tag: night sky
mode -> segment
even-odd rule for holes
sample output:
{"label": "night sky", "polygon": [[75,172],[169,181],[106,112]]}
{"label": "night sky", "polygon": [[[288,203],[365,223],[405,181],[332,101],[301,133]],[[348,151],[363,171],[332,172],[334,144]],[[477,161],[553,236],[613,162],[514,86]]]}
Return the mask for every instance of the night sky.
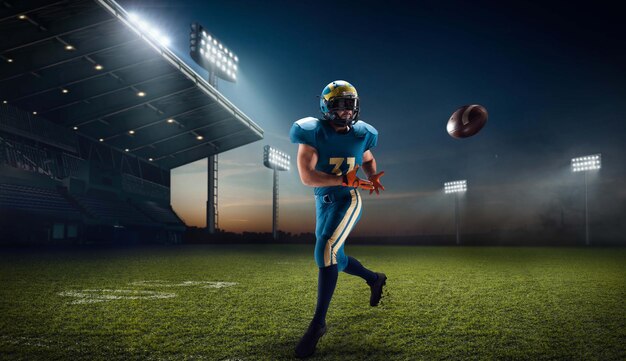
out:
{"label": "night sky", "polygon": [[[201,74],[206,75],[188,56],[189,24],[197,20],[240,57],[238,83],[219,82],[219,90],[266,131],[264,140],[219,155],[219,227],[228,231],[271,231],[272,173],[262,165],[263,146],[269,144],[290,154],[295,163],[297,147],[287,139],[292,122],[305,116],[320,116],[317,97],[325,85],[334,80],[347,80],[356,87],[361,98],[361,119],[379,129],[379,144],[373,151],[387,191],[377,197],[363,192],[364,211],[354,235],[403,235],[453,233],[453,197],[443,194],[443,182],[461,179],[468,180],[468,191],[461,201],[463,231],[482,232],[515,229],[539,229],[555,222],[572,227],[580,226],[584,208],[584,175],[570,172],[571,157],[602,153],[603,169],[589,175],[589,207],[595,232],[614,233],[626,214],[626,103],[626,40],[620,11],[608,4],[536,3],[423,2],[409,7],[401,1],[356,2],[166,1],[120,1],[122,6],[163,29],[172,39],[171,49]],[[205,226],[206,159],[172,170],[172,205],[188,225]],[[312,232],[314,225],[313,189],[302,185],[294,163],[291,171],[280,173],[280,230],[292,232]],[[477,136],[460,140],[451,138],[444,129],[451,112],[465,104],[482,104],[489,112],[489,121]]]}

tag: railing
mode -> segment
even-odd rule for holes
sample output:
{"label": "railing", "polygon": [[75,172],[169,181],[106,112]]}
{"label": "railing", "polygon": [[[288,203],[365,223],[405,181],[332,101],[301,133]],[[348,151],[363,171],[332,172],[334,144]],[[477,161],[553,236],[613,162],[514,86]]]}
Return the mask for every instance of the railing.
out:
{"label": "railing", "polygon": [[51,141],[56,145],[58,145],[67,150],[76,150],[78,147],[76,135],[71,131],[40,117],[23,111],[7,104],[0,104],[0,128],[4,129],[9,132],[13,132],[43,140]]}
{"label": "railing", "polygon": [[80,168],[80,164],[86,162],[80,158],[74,156],[57,150],[37,147],[9,139],[0,136],[0,163],[6,164],[19,169],[46,175],[52,178],[63,179],[72,176],[77,176]]}
{"label": "railing", "polygon": [[168,200],[169,202],[170,194],[170,190],[168,187],[137,177],[133,176],[129,174],[122,174],[122,189],[126,192],[133,193],[159,199]]}

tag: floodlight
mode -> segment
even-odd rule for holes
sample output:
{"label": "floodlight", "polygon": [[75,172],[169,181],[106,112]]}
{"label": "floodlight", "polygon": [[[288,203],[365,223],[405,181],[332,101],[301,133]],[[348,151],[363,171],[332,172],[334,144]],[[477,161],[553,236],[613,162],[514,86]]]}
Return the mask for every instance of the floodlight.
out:
{"label": "floodlight", "polygon": [[460,217],[458,195],[460,193],[465,193],[467,190],[467,180],[455,180],[457,181],[445,182],[444,185],[444,190],[445,194],[454,194],[455,201],[454,210],[455,217],[456,239],[456,244],[460,246]]}
{"label": "floodlight", "polygon": [[125,148],[125,152],[129,152],[129,149],[127,148]]}
{"label": "floodlight", "polygon": [[69,51],[76,49],[73,47],[74,46],[68,44],[68,45],[65,46],[65,49]]}
{"label": "floodlight", "polygon": [[[209,34],[209,32],[198,23],[191,24],[190,43],[190,55],[196,62],[210,73],[209,78],[218,77],[231,82],[234,82],[236,78],[234,75],[238,69],[231,69],[227,61],[234,56],[231,50],[221,42],[213,35]],[[196,39],[200,38],[203,37],[199,44]],[[213,57],[208,56],[209,52]],[[204,41],[205,37],[208,41]],[[229,69],[231,74],[228,74]]]}
{"label": "floodlight", "polygon": [[103,138],[99,138],[99,141],[102,142],[105,140]]}
{"label": "floodlight", "polygon": [[601,169],[601,154],[595,154],[586,156],[574,158],[571,159],[571,168],[573,172],[584,172],[585,188],[585,241],[587,246],[590,246],[589,227],[588,200],[588,180],[587,173],[590,171],[597,170]]}
{"label": "floodlight", "polygon": [[133,130],[129,130],[129,134],[133,135],[134,133],[135,135],[135,131]]}
{"label": "floodlight", "polygon": [[143,97],[147,94],[145,92],[141,91],[137,93],[137,96],[142,97]]}
{"label": "floodlight", "polygon": [[167,119],[167,123],[173,123],[174,121],[174,119],[170,118],[171,119]]}
{"label": "floodlight", "polygon": [[158,39],[161,44],[167,47],[168,46],[169,46],[171,42],[169,38],[165,36],[162,36]]}
{"label": "floodlight", "polygon": [[444,190],[446,194],[451,193],[455,193],[466,192],[467,190],[467,184],[466,180],[458,180],[460,181],[456,181],[448,182],[444,183]]}
{"label": "floodlight", "polygon": [[594,170],[601,169],[601,153],[593,155],[575,158],[574,157],[571,161],[572,172],[576,172]]}
{"label": "floodlight", "polygon": [[74,125],[73,130],[78,130],[78,128],[79,127],[75,126]]}
{"label": "floodlight", "polygon": [[263,162],[264,166],[273,170],[273,235],[274,239],[278,239],[278,171],[288,171],[290,167],[290,156],[276,149],[266,145],[264,148]]}
{"label": "floodlight", "polygon": [[33,115],[37,115],[37,111],[33,111],[32,113]]}
{"label": "floodlight", "polygon": [[19,19],[24,20],[27,18],[26,15],[21,14],[21,15],[18,16]]}
{"label": "floodlight", "polygon": [[[233,83],[236,79],[234,70],[226,69],[226,54],[232,54],[215,36],[210,33],[198,23],[192,23],[190,35],[190,54],[193,60],[204,69],[208,71],[208,84],[217,90],[218,77]],[[218,208],[217,201],[217,182],[218,176],[217,165],[217,154],[208,157],[207,162],[207,170],[209,175],[207,183],[207,203],[206,212],[207,220],[206,227],[210,233],[214,233],[217,228],[217,212]],[[203,140],[202,136],[196,134],[197,140]]]}
{"label": "floodlight", "polygon": [[64,89],[66,88],[62,89],[62,93],[67,94],[69,92],[68,89]]}
{"label": "floodlight", "polygon": [[13,59],[9,58],[7,60],[8,63],[12,63],[13,61]]}
{"label": "floodlight", "polygon": [[170,45],[170,39],[159,32],[159,30],[144,20],[140,18],[136,13],[129,14],[129,19],[139,27],[139,31],[147,35],[151,38],[155,40],[162,45],[166,47]]}
{"label": "floodlight", "polygon": [[151,158],[147,159],[151,162],[153,161],[153,158]]}
{"label": "floodlight", "polygon": [[99,64],[98,64],[93,67],[97,70],[102,70],[103,68],[103,66]]}
{"label": "floodlight", "polygon": [[288,171],[290,168],[290,156],[271,147],[268,145],[264,147],[264,165],[271,169],[275,169],[281,171]]}
{"label": "floodlight", "polygon": [[3,104],[7,104],[9,102],[7,100],[3,100]]}

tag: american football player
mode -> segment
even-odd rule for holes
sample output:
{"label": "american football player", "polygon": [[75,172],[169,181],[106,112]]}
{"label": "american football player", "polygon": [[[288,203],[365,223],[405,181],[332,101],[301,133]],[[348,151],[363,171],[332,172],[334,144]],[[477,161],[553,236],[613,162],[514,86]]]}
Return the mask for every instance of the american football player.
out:
{"label": "american football player", "polygon": [[[356,89],[349,82],[338,80],[329,84],[323,89],[320,99],[320,107],[324,119],[309,117],[298,120],[293,125],[290,132],[291,141],[298,144],[297,164],[300,177],[303,184],[314,187],[316,203],[316,231],[315,260],[319,268],[317,305],[314,316],[306,332],[296,347],[296,356],[303,358],[313,354],[318,341],[326,332],[326,314],[337,282],[338,272],[343,272],[363,278],[370,287],[370,306],[377,306],[382,296],[382,291],[387,279],[384,273],[376,273],[364,267],[357,259],[345,255],[344,246],[347,237],[361,217],[362,201],[359,189],[368,190],[371,194],[385,189],[379,181],[384,172],[377,173],[376,161],[371,150],[377,145],[378,133],[374,127],[358,119],[360,107],[360,102]],[[368,179],[360,179],[357,174],[360,165]]]}

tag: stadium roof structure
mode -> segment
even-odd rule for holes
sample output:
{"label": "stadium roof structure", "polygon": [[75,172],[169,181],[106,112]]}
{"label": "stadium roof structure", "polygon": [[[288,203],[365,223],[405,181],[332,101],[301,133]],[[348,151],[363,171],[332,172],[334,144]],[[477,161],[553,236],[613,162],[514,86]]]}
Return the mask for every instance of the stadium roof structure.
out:
{"label": "stadium roof structure", "polygon": [[112,0],[68,0],[60,1],[20,0],[16,1],[3,1],[0,15],[0,100],[77,132],[81,135],[153,162],[161,167],[169,169],[262,139],[263,130],[152,35],[133,22],[128,13]]}

